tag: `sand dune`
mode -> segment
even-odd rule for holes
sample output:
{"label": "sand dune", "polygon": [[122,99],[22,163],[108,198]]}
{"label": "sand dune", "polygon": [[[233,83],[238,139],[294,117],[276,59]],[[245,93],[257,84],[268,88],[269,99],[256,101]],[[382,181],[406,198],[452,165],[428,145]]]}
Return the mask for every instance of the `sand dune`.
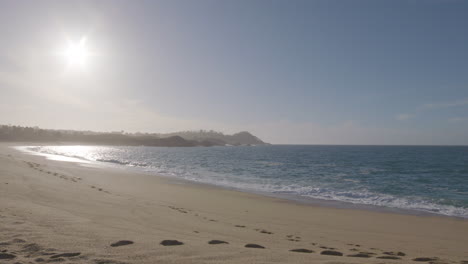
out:
{"label": "sand dune", "polygon": [[443,217],[405,215],[357,210],[328,208],[294,203],[284,200],[170,180],[166,178],[126,171],[82,166],[76,163],[46,160],[42,157],[23,154],[5,145],[0,145],[0,263],[48,263],[52,262],[112,264],[127,263],[404,263],[468,263],[468,220]]}

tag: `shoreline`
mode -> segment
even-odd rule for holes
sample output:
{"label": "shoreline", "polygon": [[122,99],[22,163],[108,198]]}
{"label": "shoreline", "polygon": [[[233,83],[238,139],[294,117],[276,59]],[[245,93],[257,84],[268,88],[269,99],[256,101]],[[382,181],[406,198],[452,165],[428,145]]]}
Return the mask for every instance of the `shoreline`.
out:
{"label": "shoreline", "polygon": [[[47,249],[54,248],[56,252],[81,252],[78,256],[63,259],[77,263],[232,263],[356,263],[415,263],[416,258],[434,258],[433,263],[464,263],[468,258],[468,220],[439,216],[420,216],[306,205],[282,199],[208,186],[204,184],[184,184],[160,177],[122,170],[90,167],[67,162],[48,160],[43,157],[25,154],[0,144],[0,185],[1,249],[16,253],[16,259],[11,263],[22,260],[27,261],[29,256],[48,259],[48,255],[42,255]],[[109,245],[120,240],[132,240],[134,244],[115,248]],[[178,240],[185,244],[178,246],[164,246],[160,244],[163,240]],[[27,243],[44,249],[25,253]],[[393,256],[398,259],[379,258],[392,256],[386,253],[404,252],[405,256]],[[342,256],[321,255],[326,250],[340,252]],[[246,248],[246,244],[258,244],[266,249]],[[224,241],[229,244],[208,244],[212,240]],[[295,249],[307,249],[313,253],[290,251]]]}
{"label": "shoreline", "polygon": [[[44,153],[28,150],[26,148],[31,146],[16,145],[11,148],[27,153],[44,157],[51,160],[60,161],[80,163],[89,165],[91,164],[98,168],[109,169],[109,168],[137,173],[141,173],[157,177],[161,177],[176,183],[180,183],[200,185],[209,187],[241,192],[264,196],[279,199],[283,199],[290,202],[322,207],[329,207],[339,209],[349,209],[371,211],[384,213],[397,214],[421,216],[435,216],[452,218],[464,220],[468,220],[468,217],[450,215],[422,210],[367,204],[359,203],[355,203],[347,201],[333,200],[301,196],[290,194],[285,194],[236,188],[237,187],[219,185],[214,183],[201,182],[162,174],[150,171],[148,171],[141,167],[136,167],[107,162],[97,161],[92,161],[76,157],[71,157],[60,155]],[[45,146],[52,145],[54,144],[36,144],[33,146]]]}

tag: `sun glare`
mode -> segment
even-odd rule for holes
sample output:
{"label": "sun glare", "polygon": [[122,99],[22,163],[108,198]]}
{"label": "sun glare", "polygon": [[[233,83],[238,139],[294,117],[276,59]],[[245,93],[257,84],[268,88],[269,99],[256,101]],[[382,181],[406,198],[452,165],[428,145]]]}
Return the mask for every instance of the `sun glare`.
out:
{"label": "sun glare", "polygon": [[84,66],[86,63],[90,54],[90,53],[86,45],[86,38],[84,37],[77,43],[75,43],[71,41],[68,41],[68,45],[64,51],[62,53],[63,56],[67,62],[69,66],[75,65]]}

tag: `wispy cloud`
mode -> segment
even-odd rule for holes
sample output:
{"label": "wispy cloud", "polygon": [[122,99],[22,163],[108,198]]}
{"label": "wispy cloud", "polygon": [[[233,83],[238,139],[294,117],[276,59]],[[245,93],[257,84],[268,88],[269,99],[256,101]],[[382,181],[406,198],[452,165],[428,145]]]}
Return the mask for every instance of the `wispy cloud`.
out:
{"label": "wispy cloud", "polygon": [[432,103],[425,104],[420,108],[423,109],[429,109],[442,108],[446,108],[460,106],[468,105],[468,98],[463,99],[448,102],[444,102]]}
{"label": "wispy cloud", "polygon": [[[244,128],[268,142],[280,144],[365,144],[434,144],[433,140],[434,134],[439,133],[437,129],[428,131],[420,131],[414,128],[407,127],[403,128],[384,127],[362,124],[356,121],[350,120],[327,125],[313,122],[296,122],[283,120],[281,121],[274,121],[267,123],[253,123],[249,125],[244,125]],[[450,136],[445,139],[447,140],[439,144],[453,144],[457,140],[461,141],[459,137]]]}
{"label": "wispy cloud", "polygon": [[[426,111],[437,109],[456,107],[468,106],[468,97],[463,99],[456,100],[452,101],[440,102],[427,103],[420,106],[416,109],[415,113],[410,113],[412,114],[407,113],[399,114],[395,116],[395,119],[399,121],[403,121],[408,120],[414,118],[419,114]],[[466,117],[455,117],[448,120],[451,122],[455,122],[466,121]]]}
{"label": "wispy cloud", "polygon": [[21,65],[15,61],[12,57],[6,55],[0,54],[0,72],[19,72],[23,70]]}
{"label": "wispy cloud", "polygon": [[468,122],[468,117],[451,117],[453,118],[449,118],[448,121],[452,123],[467,122]]}
{"label": "wispy cloud", "polygon": [[396,116],[395,119],[401,121],[409,120],[410,119],[414,117],[416,115],[412,114],[400,114]]}

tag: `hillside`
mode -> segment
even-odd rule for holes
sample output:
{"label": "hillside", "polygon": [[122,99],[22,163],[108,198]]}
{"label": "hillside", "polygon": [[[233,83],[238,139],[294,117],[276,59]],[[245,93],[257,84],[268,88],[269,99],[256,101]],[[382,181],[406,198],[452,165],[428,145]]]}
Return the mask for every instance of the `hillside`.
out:
{"label": "hillside", "polygon": [[267,144],[257,137],[246,131],[241,132],[230,135],[226,135],[222,133],[211,130],[209,131],[201,130],[199,131],[187,131],[179,132],[164,134],[157,134],[159,137],[163,138],[175,136],[179,136],[187,140],[202,141],[206,141],[215,143],[221,145],[231,145],[235,146],[242,145],[263,145]]}
{"label": "hillside", "polygon": [[43,129],[36,127],[27,127],[4,125],[0,125],[0,141],[9,142],[52,142],[82,144],[107,145],[147,146],[183,147],[204,146],[219,146],[232,145],[236,146],[243,145],[261,145],[266,144],[261,140],[248,132],[242,132],[231,135],[225,135],[221,133],[212,131],[191,131],[172,133],[168,134],[146,133],[105,132],[62,130]]}

